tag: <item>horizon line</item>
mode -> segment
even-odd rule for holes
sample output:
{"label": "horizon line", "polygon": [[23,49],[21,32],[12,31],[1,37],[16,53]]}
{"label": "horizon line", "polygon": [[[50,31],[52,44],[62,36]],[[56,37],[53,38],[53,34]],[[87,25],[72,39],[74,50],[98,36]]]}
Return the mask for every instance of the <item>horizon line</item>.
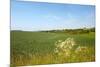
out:
{"label": "horizon line", "polygon": [[87,29],[96,28],[94,27],[84,27],[80,28],[69,28],[57,29],[52,29],[40,30],[28,30],[16,29],[10,29],[10,31],[46,31],[59,30],[69,30],[82,29]]}

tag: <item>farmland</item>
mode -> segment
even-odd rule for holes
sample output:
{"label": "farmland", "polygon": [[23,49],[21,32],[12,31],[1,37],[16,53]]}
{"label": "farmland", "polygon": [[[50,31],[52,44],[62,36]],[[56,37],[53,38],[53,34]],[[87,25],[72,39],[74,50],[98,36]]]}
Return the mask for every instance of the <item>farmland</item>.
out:
{"label": "farmland", "polygon": [[[11,64],[17,66],[29,65],[46,64],[50,64],[67,63],[71,63],[75,62],[73,63],[80,62],[91,62],[95,61],[95,32],[77,33],[79,34],[75,33],[72,33],[72,30],[71,33],[65,32],[60,32],[62,31],[56,32],[58,31],[54,32],[49,31],[51,32],[45,31],[47,32],[41,31],[36,32],[30,31],[11,31]],[[68,48],[64,48],[65,50],[65,52],[62,48],[62,47],[57,46],[57,44],[59,45],[61,44],[64,43],[63,47],[64,45],[69,45],[69,46],[66,47]],[[72,45],[71,47],[69,47],[71,43]],[[69,44],[67,43],[69,42],[70,44]],[[74,44],[76,45],[73,46],[73,45]],[[67,53],[67,55],[64,54]],[[56,48],[56,52],[55,50]]]}

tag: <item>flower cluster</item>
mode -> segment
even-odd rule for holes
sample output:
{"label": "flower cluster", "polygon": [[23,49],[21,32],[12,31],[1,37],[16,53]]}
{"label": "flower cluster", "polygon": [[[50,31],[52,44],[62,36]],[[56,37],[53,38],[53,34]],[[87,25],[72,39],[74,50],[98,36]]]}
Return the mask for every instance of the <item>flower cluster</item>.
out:
{"label": "flower cluster", "polygon": [[88,48],[84,46],[78,46],[76,50],[75,49],[75,53],[83,52],[81,53],[86,52],[89,50],[87,50]]}
{"label": "flower cluster", "polygon": [[65,41],[59,40],[55,43],[56,48],[54,50],[55,53],[59,55],[70,56],[72,48],[76,45],[76,44],[73,38],[67,38]]}

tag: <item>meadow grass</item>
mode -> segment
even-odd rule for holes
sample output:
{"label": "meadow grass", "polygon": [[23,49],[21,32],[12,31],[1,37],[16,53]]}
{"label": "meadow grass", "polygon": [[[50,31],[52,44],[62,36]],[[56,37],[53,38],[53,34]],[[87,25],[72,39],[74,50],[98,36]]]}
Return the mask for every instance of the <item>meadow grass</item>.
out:
{"label": "meadow grass", "polygon": [[[29,65],[46,64],[52,64],[65,63],[82,62],[90,62],[95,61],[95,34],[94,32],[90,33],[80,34],[70,34],[64,33],[48,32],[32,32],[18,31],[20,32],[16,31],[11,31],[11,64],[16,66]],[[55,54],[54,49],[56,48],[55,43],[55,42],[60,40],[65,41],[68,37],[69,39],[69,37],[74,39],[74,40],[76,44],[77,45],[72,48],[70,52],[71,52],[70,56],[68,57],[63,54],[64,55],[59,55]],[[82,51],[78,51],[78,50],[79,47],[82,47],[79,50],[80,50]],[[87,48],[84,48],[85,47]]]}

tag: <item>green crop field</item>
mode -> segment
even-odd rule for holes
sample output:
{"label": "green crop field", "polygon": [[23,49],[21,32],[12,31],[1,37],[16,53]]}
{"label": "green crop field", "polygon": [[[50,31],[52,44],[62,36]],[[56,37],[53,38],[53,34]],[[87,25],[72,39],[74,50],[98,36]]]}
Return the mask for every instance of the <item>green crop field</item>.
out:
{"label": "green crop field", "polygon": [[63,32],[59,33],[61,32],[36,32],[20,31],[11,31],[11,65],[15,65],[16,66],[21,65],[19,66],[25,65],[29,65],[46,64],[50,64],[67,63],[71,63],[75,62],[73,63],[80,62],[91,62],[95,61],[95,34],[94,32],[79,34],[70,34]]}

